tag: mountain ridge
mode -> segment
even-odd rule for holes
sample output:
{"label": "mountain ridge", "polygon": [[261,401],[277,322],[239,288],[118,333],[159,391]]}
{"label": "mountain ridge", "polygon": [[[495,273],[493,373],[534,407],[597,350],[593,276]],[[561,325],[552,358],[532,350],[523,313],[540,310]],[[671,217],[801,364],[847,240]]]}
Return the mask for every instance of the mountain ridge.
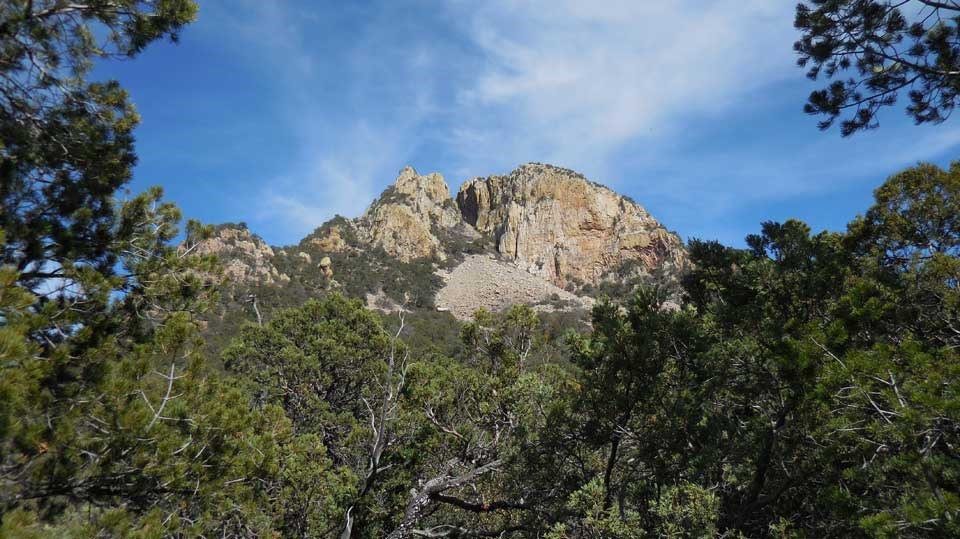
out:
{"label": "mountain ridge", "polygon": [[408,165],[358,218],[333,217],[294,246],[270,247],[252,232],[224,226],[203,246],[205,252],[219,252],[238,288],[280,287],[293,290],[286,303],[335,289],[367,300],[369,306],[382,309],[385,305],[435,309],[453,312],[457,318],[468,318],[474,308],[502,309],[513,303],[529,303],[544,309],[589,309],[598,290],[653,279],[675,281],[688,264],[682,241],[633,200],[568,169],[540,163],[524,163],[508,174],[472,178],[463,182],[454,196],[442,175],[436,172],[422,175]]}

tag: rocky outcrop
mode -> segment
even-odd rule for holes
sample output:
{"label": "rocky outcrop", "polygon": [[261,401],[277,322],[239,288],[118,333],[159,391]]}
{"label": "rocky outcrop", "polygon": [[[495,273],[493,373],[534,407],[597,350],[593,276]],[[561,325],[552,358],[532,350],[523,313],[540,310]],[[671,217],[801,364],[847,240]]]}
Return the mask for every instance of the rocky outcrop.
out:
{"label": "rocky outcrop", "polygon": [[214,254],[220,259],[223,266],[224,276],[234,283],[255,284],[273,284],[290,280],[288,276],[278,271],[272,261],[275,255],[273,249],[257,236],[250,233],[246,226],[228,224],[217,227],[212,237],[202,241],[195,247],[195,253],[202,255]]}
{"label": "rocky outcrop", "polygon": [[422,257],[435,257],[444,261],[447,255],[442,244],[442,238],[445,234],[476,235],[471,229],[465,226],[442,176],[436,173],[421,176],[412,168],[408,166],[401,171],[395,183],[382,194],[356,222],[360,238],[371,244],[381,247],[389,254],[405,262]]}
{"label": "rocky outcrop", "polygon": [[359,239],[356,221],[338,215],[319,227],[301,241],[299,245],[300,249],[314,250],[323,253],[342,253],[361,248],[366,247]]}
{"label": "rocky outcrop", "polygon": [[619,273],[631,260],[641,273],[657,269],[680,270],[687,260],[680,238],[668,231],[638,204],[569,170],[542,164],[526,164],[507,175],[473,179],[464,183],[457,196],[457,204],[465,221],[481,233],[490,234],[494,239],[497,251],[517,263],[520,267],[561,287],[568,284],[597,283],[608,275]]}
{"label": "rocky outcrop", "polygon": [[347,249],[347,244],[343,236],[340,226],[334,225],[326,230],[323,234],[318,237],[310,239],[309,242],[317,248],[325,252],[341,252]]}
{"label": "rocky outcrop", "polygon": [[451,197],[448,186],[441,175],[437,173],[432,173],[420,176],[412,167],[408,166],[402,169],[393,187],[398,197],[406,199],[406,204],[420,220],[442,228],[450,228],[461,224],[461,217]]}
{"label": "rocky outcrop", "polygon": [[323,276],[327,279],[332,279],[333,275],[333,271],[331,259],[327,255],[321,259],[318,265],[320,269]]}

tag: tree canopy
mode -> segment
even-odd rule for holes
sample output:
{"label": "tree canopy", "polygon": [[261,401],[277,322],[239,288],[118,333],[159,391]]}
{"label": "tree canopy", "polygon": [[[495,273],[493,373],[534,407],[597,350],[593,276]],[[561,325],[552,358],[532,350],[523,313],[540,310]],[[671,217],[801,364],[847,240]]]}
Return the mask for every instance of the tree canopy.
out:
{"label": "tree canopy", "polygon": [[909,99],[905,112],[918,124],[942,122],[948,118],[957,104],[960,86],[960,4],[952,1],[916,0],[812,0],[797,3],[795,25],[802,37],[794,44],[799,66],[807,69],[807,76],[813,80],[833,80],[826,87],[812,92],[805,107],[806,113],[824,116],[819,127],[827,129],[840,119],[840,133],[845,136],[879,126],[878,115],[881,109],[894,105],[902,93]]}
{"label": "tree canopy", "polygon": [[[557,319],[521,304],[501,313],[478,311],[468,323],[402,308],[387,316],[368,310],[363,302],[324,288],[308,301],[296,297],[224,336],[215,311],[223,285],[218,260],[196,254],[211,228],[182,218],[157,188],[121,201],[117,193],[130,179],[136,114],[118,83],[85,81],[92,60],[135,55],[155,39],[173,37],[196,13],[189,0],[65,2],[25,0],[0,3],[0,198],[0,537],[273,538],[542,537],[556,539],[671,537],[957,538],[960,526],[960,162],[945,169],[924,163],[890,176],[874,193],[874,203],[842,232],[814,232],[802,221],[765,222],[741,250],[710,241],[690,240],[691,265],[678,292],[642,286],[596,303],[589,326],[558,335]],[[814,33],[803,45],[828,76],[855,68],[881,91],[897,91],[895,78],[951,69],[953,19],[931,22],[955,4],[919,1],[927,17],[916,21],[899,12],[912,2],[822,1],[798,7],[798,25]],[[842,44],[850,32],[884,33],[878,52]],[[863,98],[842,83],[825,113],[842,112]],[[866,101],[844,133],[871,126],[881,100]],[[932,116],[922,95],[914,104],[924,121],[940,121],[953,104],[937,100],[940,116]],[[398,272],[392,286],[436,285],[428,279],[407,279],[421,261]],[[923,43],[896,57],[897,31]],[[209,341],[229,342],[220,358],[210,356]]]}

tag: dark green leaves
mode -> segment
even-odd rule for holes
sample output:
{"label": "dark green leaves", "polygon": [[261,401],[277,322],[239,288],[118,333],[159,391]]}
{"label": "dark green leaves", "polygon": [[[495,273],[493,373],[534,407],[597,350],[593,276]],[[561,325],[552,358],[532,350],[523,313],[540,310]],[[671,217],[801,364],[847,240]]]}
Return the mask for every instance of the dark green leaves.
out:
{"label": "dark green leaves", "polygon": [[806,69],[810,80],[834,79],[827,87],[812,92],[804,108],[805,112],[826,117],[818,125],[825,130],[839,120],[842,136],[877,127],[877,114],[882,108],[894,105],[900,92],[907,92],[910,102],[905,111],[918,123],[940,123],[950,116],[957,102],[960,77],[960,28],[957,24],[960,6],[955,3],[920,0],[895,1],[887,0],[812,0],[798,3],[794,25],[803,35],[793,46],[799,56],[798,65]]}

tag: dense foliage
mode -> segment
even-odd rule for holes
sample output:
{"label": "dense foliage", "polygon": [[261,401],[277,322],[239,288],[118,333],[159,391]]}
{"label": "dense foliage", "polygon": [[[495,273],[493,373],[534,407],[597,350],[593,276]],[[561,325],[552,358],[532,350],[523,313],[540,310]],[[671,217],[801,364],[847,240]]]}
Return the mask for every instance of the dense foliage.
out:
{"label": "dense foliage", "polygon": [[[336,291],[243,328],[223,354],[224,375],[211,372],[183,299],[167,312],[160,309],[173,294],[147,285],[108,305],[103,316],[122,329],[107,339],[93,339],[85,326],[46,344],[28,336],[51,323],[41,303],[5,269],[3,345],[4,534],[14,537],[36,534],[179,536],[214,533],[236,537],[408,537],[412,536],[623,537],[949,537],[957,535],[960,484],[958,379],[960,336],[960,230],[957,225],[960,164],[947,170],[924,164],[893,176],[876,191],[876,203],[843,233],[813,233],[801,222],[766,223],[744,251],[697,240],[688,245],[695,267],[684,279],[682,306],[666,301],[674,292],[645,287],[624,304],[598,303],[589,331],[568,334],[566,347],[556,347],[557,330],[526,306],[499,315],[482,312],[460,328],[459,345],[442,337],[457,328],[440,316],[397,315],[386,321]],[[126,316],[136,298],[150,299],[150,326]],[[183,248],[168,251],[169,263],[191,259]],[[182,279],[208,274],[192,269]]]}
{"label": "dense foliage", "polygon": [[948,118],[956,106],[960,90],[960,4],[954,1],[922,0],[808,0],[797,4],[795,26],[803,33],[794,47],[799,56],[798,64],[806,69],[809,79],[834,79],[829,85],[811,93],[804,111],[826,117],[819,125],[824,130],[841,118],[841,134],[845,136],[878,126],[877,115],[882,108],[894,105],[900,93],[906,93],[910,101],[906,108],[907,114],[917,123],[939,123]]}
{"label": "dense foliage", "polygon": [[[957,537],[960,527],[960,166],[920,165],[890,177],[875,193],[875,203],[842,232],[814,233],[801,222],[765,223],[742,250],[696,239],[688,245],[693,267],[683,278],[646,281],[637,293],[611,287],[621,300],[600,300],[586,329],[561,313],[545,316],[522,304],[502,313],[479,312],[462,325],[446,313],[400,310],[385,319],[356,298],[380,288],[413,307],[436,286],[425,266],[396,264],[390,282],[364,283],[364,265],[389,263],[378,254],[346,249],[334,265],[342,275],[339,287],[319,272],[298,287],[245,290],[271,310],[266,317],[239,308],[229,321],[208,314],[223,286],[217,260],[196,253],[212,229],[190,221],[181,235],[179,211],[153,190],[120,203],[114,196],[130,175],[134,113],[116,84],[87,84],[82,77],[90,60],[109,51],[133,56],[152,40],[174,34],[195,12],[189,1],[34,2],[7,2],[0,7],[2,123],[0,244],[0,538],[69,537],[390,537],[543,537],[556,538],[725,537]],[[93,46],[98,35],[114,47]]]}
{"label": "dense foliage", "polygon": [[0,97],[2,141],[0,148],[0,234],[3,238],[0,326],[0,535],[5,537],[138,536],[235,534],[240,530],[269,529],[269,520],[260,516],[259,494],[247,481],[276,467],[276,445],[290,429],[276,411],[249,412],[244,393],[233,382],[206,377],[196,317],[213,298],[217,273],[212,259],[192,255],[193,246],[210,231],[190,222],[179,250],[170,243],[178,233],[179,212],[156,189],[119,203],[114,195],[129,180],[134,160],[132,130],[138,119],[123,90],[115,82],[87,83],[84,77],[96,58],[135,55],[156,38],[171,37],[195,15],[195,4],[186,0],[71,3],[35,0],[6,2],[0,8]]}

